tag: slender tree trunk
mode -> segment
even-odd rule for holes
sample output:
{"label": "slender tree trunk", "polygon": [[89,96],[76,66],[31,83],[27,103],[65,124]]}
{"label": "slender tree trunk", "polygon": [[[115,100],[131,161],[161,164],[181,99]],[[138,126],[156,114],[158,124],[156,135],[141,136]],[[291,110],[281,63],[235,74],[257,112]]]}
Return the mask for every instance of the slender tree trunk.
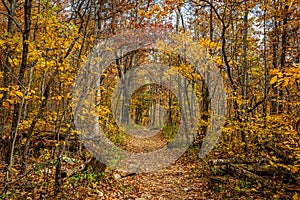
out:
{"label": "slender tree trunk", "polygon": [[[12,139],[10,152],[8,164],[6,174],[6,183],[5,188],[7,192],[9,188],[9,185],[8,185],[11,167],[13,166],[14,158],[15,142],[16,142],[17,132],[21,116],[21,115],[22,110],[20,106],[18,114],[19,118],[17,120],[15,133],[13,133],[13,137]],[[21,106],[23,106],[25,101],[26,93],[24,93],[24,94],[21,101]]]}
{"label": "slender tree trunk", "polygon": [[[24,77],[25,75],[25,71],[27,67],[28,51],[29,43],[28,41],[30,33],[31,19],[31,14],[32,0],[25,0],[24,9],[24,23],[23,40],[22,48],[23,46],[22,54],[20,70],[19,69],[18,84],[20,86],[22,86]],[[16,129],[19,116],[18,115],[19,110],[20,106],[20,103],[16,103],[14,106],[13,118],[11,130],[12,136],[16,131]]]}
{"label": "slender tree trunk", "polygon": [[[273,47],[273,67],[274,69],[278,69],[278,48],[279,44],[278,27],[277,16],[274,16],[274,20],[273,37],[274,39],[272,47]],[[271,113],[276,114],[274,113],[278,113],[278,96],[279,92],[278,88],[274,88],[273,86],[273,90],[274,92],[273,97],[271,103]],[[275,0],[273,2],[275,8]]]}
{"label": "slender tree trunk", "polygon": [[23,88],[25,90],[24,93],[21,104],[20,102],[15,103],[14,106],[13,117],[11,129],[11,136],[12,140],[10,144],[10,157],[9,161],[8,166],[12,166],[13,164],[13,158],[14,154],[15,142],[17,136],[19,124],[21,118],[22,112],[22,107],[24,106],[25,100],[24,96],[25,97],[27,93],[26,89],[23,84],[23,80],[25,75],[25,71],[27,66],[28,52],[28,37],[29,39],[31,20],[30,21],[31,13],[31,0],[26,0],[24,4],[24,24],[23,39],[22,48],[23,46],[22,53],[21,64],[19,72],[18,80],[18,84],[19,88]]}
{"label": "slender tree trunk", "polygon": [[[10,77],[13,72],[9,62],[9,58],[11,57],[11,49],[9,44],[7,44],[6,47],[6,51],[5,60],[3,66],[3,87],[6,88],[11,84],[11,79]],[[7,7],[7,12],[9,16],[7,16],[8,20],[7,21],[7,31],[10,35],[13,31],[13,18],[15,14],[16,4],[16,0],[11,0],[9,8],[8,9],[8,5],[5,4],[6,9]],[[0,100],[0,112],[5,113],[3,106],[3,103],[6,98],[7,94],[7,92],[6,91],[2,91],[3,96]],[[4,114],[4,116],[0,118],[0,132],[4,131],[4,124],[6,116]]]}
{"label": "slender tree trunk", "polygon": [[151,106],[152,110],[152,121],[151,119],[152,123],[152,128],[155,128],[157,125],[158,124],[156,118],[157,120],[157,111],[156,113],[157,109],[156,95],[157,93],[157,86],[155,86],[154,88],[153,86],[153,91],[154,89],[153,94],[154,92],[153,97],[154,97],[152,103],[152,108]]}
{"label": "slender tree trunk", "polygon": [[27,163],[27,156],[30,145],[31,139],[35,126],[40,118],[41,118],[47,103],[50,93],[50,89],[51,85],[54,80],[54,76],[56,75],[53,75],[46,86],[46,87],[43,92],[41,98],[41,103],[39,107],[38,114],[34,117],[33,121],[32,121],[26,136],[26,140],[23,153],[22,166],[22,171],[24,172],[26,171]]}
{"label": "slender tree trunk", "polygon": [[[248,45],[247,41],[248,33],[248,10],[246,2],[245,4],[245,8],[246,10],[244,16],[244,21],[243,40],[243,54],[242,73],[242,96],[244,101],[246,101],[248,99],[247,94],[247,86],[248,88],[247,81],[247,57],[247,53]],[[246,110],[247,106],[244,102],[242,106],[243,113],[240,114],[244,117],[242,117],[242,125],[243,127],[241,132],[242,138],[242,142],[244,143],[244,147],[245,153],[247,150],[247,145],[245,129],[246,128],[245,125],[247,121]]]}
{"label": "slender tree trunk", "polygon": [[187,124],[186,115],[185,108],[186,110],[184,97],[186,95],[182,95],[184,94],[182,90],[183,86],[182,88],[182,80],[180,76],[177,77],[178,89],[178,99],[180,107],[180,111],[183,124],[183,126],[186,133],[188,131]]}
{"label": "slender tree trunk", "polygon": [[[263,43],[264,47],[263,52],[263,57],[264,75],[264,101],[263,108],[264,124],[264,128],[268,127],[267,126],[267,106],[268,84],[268,80],[269,82],[268,76],[267,59],[267,52],[266,47],[267,49],[266,40],[266,14],[267,10],[264,11],[263,29]],[[265,4],[265,0],[264,1],[264,6]]]}
{"label": "slender tree trunk", "polygon": [[[287,32],[288,14],[288,7],[287,4],[284,8],[283,28],[283,31],[281,40],[281,44],[282,48],[281,51],[280,66],[282,70],[285,68],[286,58],[287,41],[288,37]],[[283,88],[281,89],[279,89],[279,97],[278,97],[280,101],[278,106],[278,110],[281,114],[283,112],[284,102],[283,103],[284,97]]]}

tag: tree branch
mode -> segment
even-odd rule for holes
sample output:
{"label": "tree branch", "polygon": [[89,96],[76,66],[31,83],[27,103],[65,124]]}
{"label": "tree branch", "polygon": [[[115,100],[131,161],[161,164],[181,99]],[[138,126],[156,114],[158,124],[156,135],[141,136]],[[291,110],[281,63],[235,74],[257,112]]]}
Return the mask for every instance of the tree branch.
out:
{"label": "tree branch", "polygon": [[10,10],[4,0],[1,0],[4,6],[8,12],[9,14],[10,12]]}
{"label": "tree branch", "polygon": [[20,31],[22,34],[23,32],[23,31],[21,27],[18,23],[13,17],[13,16],[10,15],[6,13],[0,11],[0,14],[2,14],[12,19],[14,23],[15,23],[17,27]]}

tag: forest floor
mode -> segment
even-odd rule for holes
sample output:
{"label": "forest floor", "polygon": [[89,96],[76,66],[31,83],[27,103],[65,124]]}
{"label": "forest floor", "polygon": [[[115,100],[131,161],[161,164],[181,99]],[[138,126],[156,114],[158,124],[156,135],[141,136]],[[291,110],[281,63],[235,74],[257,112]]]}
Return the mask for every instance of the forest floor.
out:
{"label": "forest floor", "polygon": [[[203,178],[198,177],[199,171],[197,174],[197,163],[184,161],[179,161],[168,167],[152,173],[143,174],[139,174],[118,179],[117,182],[125,188],[124,193],[119,196],[115,196],[114,198],[134,199],[138,198],[143,199],[219,199],[226,194],[221,193],[217,194],[212,191],[207,180]],[[108,196],[113,197],[113,194],[109,194]]]}
{"label": "forest floor", "polygon": [[[217,174],[208,163],[210,159],[217,159],[221,156],[228,157],[226,153],[222,152],[216,148],[203,159],[198,158],[199,147],[193,146],[188,149],[178,160],[169,166],[150,173],[126,174],[113,169],[108,166],[104,173],[97,174],[92,171],[86,171],[67,177],[62,180],[62,185],[57,193],[54,178],[55,176],[55,166],[42,167],[38,170],[32,170],[30,174],[23,178],[19,181],[15,181],[8,199],[109,199],[113,200],[118,199],[149,200],[147,199],[170,200],[177,199],[181,200],[188,199],[268,199],[297,199],[297,193],[293,196],[282,196],[282,198],[274,198],[274,191],[267,191],[263,186],[256,182],[234,174]],[[167,145],[167,141],[160,133],[147,138],[126,137],[124,150],[135,152],[150,152],[163,147]],[[63,161],[62,166],[63,169],[71,169],[81,164],[77,161]],[[152,135],[151,129],[147,134]]]}
{"label": "forest floor", "polygon": [[[254,190],[249,186],[240,186],[240,182],[236,179],[228,177],[226,182],[218,182],[219,178],[214,178],[208,164],[205,160],[198,159],[197,154],[197,148],[190,148],[183,156],[170,166],[151,173],[143,173],[127,175],[107,168],[105,177],[101,182],[100,186],[95,186],[94,188],[96,192],[87,194],[88,193],[82,194],[79,190],[75,195],[75,199],[80,197],[83,199],[131,199],[140,200],[153,199],[168,200],[177,199],[181,200],[186,199],[265,199],[264,195],[261,194]],[[132,152],[149,152],[165,146],[168,142],[159,134],[156,135],[149,138],[141,138],[127,137],[125,149]],[[212,152],[218,156],[219,152]]]}

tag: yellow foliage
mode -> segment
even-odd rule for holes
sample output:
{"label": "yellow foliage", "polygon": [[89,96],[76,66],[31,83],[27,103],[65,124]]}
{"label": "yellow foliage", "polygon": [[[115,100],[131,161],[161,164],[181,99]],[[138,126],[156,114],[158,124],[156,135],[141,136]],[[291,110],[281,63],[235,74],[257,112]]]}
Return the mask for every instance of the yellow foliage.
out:
{"label": "yellow foliage", "polygon": [[299,197],[297,192],[293,195],[292,199],[293,197],[293,200],[299,200]]}
{"label": "yellow foliage", "polygon": [[270,84],[273,84],[277,82],[277,76],[273,76],[271,80],[270,79]]}

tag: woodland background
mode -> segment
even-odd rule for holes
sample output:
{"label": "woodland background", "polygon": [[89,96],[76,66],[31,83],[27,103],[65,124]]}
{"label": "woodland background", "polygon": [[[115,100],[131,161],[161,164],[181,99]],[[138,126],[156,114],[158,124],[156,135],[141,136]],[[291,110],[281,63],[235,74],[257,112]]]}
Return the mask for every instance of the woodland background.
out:
{"label": "woodland background", "polygon": [[[95,43],[129,29],[144,27],[164,27],[172,31],[190,34],[195,41],[209,52],[223,77],[227,95],[227,112],[226,121],[219,142],[208,156],[200,160],[196,156],[204,137],[209,117],[209,95],[204,81],[183,58],[172,55],[161,55],[161,59],[169,66],[177,69],[188,80],[180,80],[181,85],[191,84],[200,98],[202,119],[199,123],[198,136],[187,152],[178,162],[191,167],[187,173],[192,174],[193,182],[207,185],[192,191],[193,198],[187,189],[185,195],[190,198],[276,199],[298,199],[300,194],[300,133],[300,64],[299,45],[300,7],[298,1],[288,0],[239,1],[199,0],[142,0],[110,0],[74,0],[66,1],[44,0],[0,0],[0,121],[1,159],[0,166],[1,198],[15,199],[25,197],[51,199],[59,198],[74,199],[98,199],[135,198],[140,196],[138,183],[130,179],[137,175],[119,175],[94,159],[81,143],[73,122],[72,109],[72,91],[78,70]],[[161,112],[149,115],[149,110],[153,113],[158,102],[166,109],[167,120],[159,139],[166,143],[171,140],[180,120],[178,116],[179,104],[193,97],[184,96],[179,100],[166,88],[155,85],[139,88],[138,95],[130,97],[131,107],[124,105],[124,109],[130,109],[131,118],[138,124],[148,125],[151,121],[149,116],[156,116],[159,120]],[[119,59],[106,71],[101,87],[101,92],[106,95],[99,113],[99,119],[109,138],[116,144],[131,150],[126,134],[111,121],[112,115],[109,109],[109,96],[113,91],[114,85],[128,69],[133,68],[147,59],[147,52],[140,50]],[[143,191],[147,191],[147,186],[153,179],[146,175],[138,175],[147,182]],[[159,197],[163,193],[158,187],[151,196],[143,199]],[[175,168],[170,173],[170,177],[181,179]],[[181,199],[171,194],[166,199]],[[120,178],[129,182],[120,184]],[[156,181],[164,178],[158,174]],[[124,120],[128,120],[129,116],[122,116]]]}

